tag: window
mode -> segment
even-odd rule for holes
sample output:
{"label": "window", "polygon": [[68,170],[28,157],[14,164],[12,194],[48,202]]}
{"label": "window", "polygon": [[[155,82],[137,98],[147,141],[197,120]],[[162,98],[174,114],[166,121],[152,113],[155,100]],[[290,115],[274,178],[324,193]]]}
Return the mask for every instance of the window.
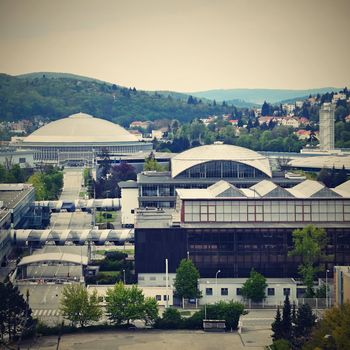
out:
{"label": "window", "polygon": [[283,295],[286,296],[288,295],[289,297],[290,293],[290,288],[283,288]]}
{"label": "window", "polygon": [[221,295],[223,296],[227,296],[228,294],[228,288],[221,288]]}
{"label": "window", "polygon": [[213,289],[211,288],[206,288],[206,295],[213,295]]}
{"label": "window", "polygon": [[155,281],[156,279],[156,277],[155,276],[151,276],[150,279],[151,281]]}
{"label": "window", "polygon": [[167,296],[165,295],[163,295],[163,301],[167,301]]}
{"label": "window", "polygon": [[155,299],[157,300],[155,301],[161,301],[161,295],[156,295]]}
{"label": "window", "polygon": [[274,296],[275,294],[275,288],[268,288],[267,291],[267,295],[270,296]]}
{"label": "window", "polygon": [[21,164],[26,162],[26,158],[21,158],[23,157],[19,158],[19,163],[21,163]]}
{"label": "window", "polygon": [[242,295],[242,293],[241,288],[237,288],[236,291],[236,295],[238,296]]}

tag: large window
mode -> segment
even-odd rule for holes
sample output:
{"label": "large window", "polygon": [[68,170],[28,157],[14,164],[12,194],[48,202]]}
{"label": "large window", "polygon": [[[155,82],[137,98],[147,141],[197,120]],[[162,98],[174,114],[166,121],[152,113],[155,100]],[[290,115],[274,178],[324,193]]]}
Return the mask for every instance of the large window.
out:
{"label": "large window", "polygon": [[287,200],[267,200],[263,199],[255,200],[238,199],[230,200],[198,200],[194,201],[188,200],[183,201],[184,209],[184,222],[308,222],[312,221],[317,222],[327,222],[350,221],[350,201],[337,199],[331,200],[300,200],[295,198]]}
{"label": "large window", "polygon": [[179,174],[177,177],[182,178],[257,178],[264,178],[269,177],[259,170],[251,166],[231,161],[211,161],[209,162],[200,164],[192,167]]}

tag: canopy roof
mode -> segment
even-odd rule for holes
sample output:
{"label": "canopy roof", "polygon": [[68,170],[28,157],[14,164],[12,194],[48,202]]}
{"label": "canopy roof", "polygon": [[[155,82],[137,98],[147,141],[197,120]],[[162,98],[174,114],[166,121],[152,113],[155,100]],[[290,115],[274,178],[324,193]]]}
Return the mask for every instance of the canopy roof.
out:
{"label": "canopy roof", "polygon": [[215,144],[196,147],[185,151],[172,158],[171,163],[172,173],[172,177],[175,177],[184,171],[196,165],[212,161],[231,161],[241,163],[256,168],[270,177],[272,177],[272,172],[268,158],[256,152],[249,149],[237,146],[223,144]]}

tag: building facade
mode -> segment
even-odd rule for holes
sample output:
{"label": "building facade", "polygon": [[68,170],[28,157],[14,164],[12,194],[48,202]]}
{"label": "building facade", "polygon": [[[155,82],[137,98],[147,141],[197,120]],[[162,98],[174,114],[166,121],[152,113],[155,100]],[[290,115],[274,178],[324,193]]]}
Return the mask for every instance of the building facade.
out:
{"label": "building facade", "polygon": [[152,143],[142,142],[123,128],[118,125],[103,119],[95,118],[87,114],[82,113],[78,113],[50,123],[37,130],[20,142],[13,143],[11,146],[22,150],[34,150],[34,161],[37,163],[45,163],[62,165],[65,164],[92,164],[97,155],[101,154],[106,151],[114,154],[121,155],[135,153],[141,151],[152,151]]}
{"label": "building facade", "polygon": [[334,278],[333,276],[334,284],[334,288],[335,302],[338,306],[350,301],[350,264],[347,266],[335,266],[334,269]]}
{"label": "building facade", "polygon": [[4,264],[11,250],[11,238],[10,233],[12,229],[18,226],[25,226],[26,224],[27,216],[34,204],[35,196],[34,188],[30,185],[26,184],[0,184],[0,262]]}
{"label": "building facade", "polygon": [[[164,213],[151,221],[155,224],[151,228],[147,216],[147,211],[139,210],[136,217],[135,232],[135,254],[137,274],[159,273],[164,270],[164,259],[169,258],[169,271],[174,273],[181,259],[189,256],[199,270],[201,277],[211,278],[219,269],[221,277],[247,277],[253,268],[270,278],[298,277],[298,267],[301,258],[291,256],[287,253],[293,248],[292,232],[311,224],[325,229],[328,237],[327,253],[332,256],[332,260],[324,263],[329,270],[333,270],[333,266],[350,264],[350,181],[333,189],[329,189],[315,181],[307,180],[300,184],[288,189],[282,188],[271,182],[266,180],[246,189],[240,189],[227,182],[222,181],[207,188],[194,190],[178,189],[176,212],[171,215],[171,219]],[[155,211],[152,216],[158,216]]]}
{"label": "building facade", "polygon": [[269,179],[275,183],[283,187],[290,187],[300,182],[300,179],[289,179],[279,172],[273,172],[268,158],[254,151],[241,147],[216,143],[216,144],[197,147],[188,150],[172,157],[170,163],[170,171],[162,172],[156,172],[152,171],[139,173],[137,177],[139,208],[174,208],[176,199],[176,189],[186,188],[191,189],[206,188],[221,179],[224,179],[230,183],[238,187],[249,187],[264,179]]}
{"label": "building facade", "polygon": [[328,103],[324,103],[321,108],[319,114],[319,126],[320,134],[319,132],[320,145],[320,149],[326,151],[333,150],[335,147],[334,143],[335,141],[334,133],[335,117],[335,105]]}

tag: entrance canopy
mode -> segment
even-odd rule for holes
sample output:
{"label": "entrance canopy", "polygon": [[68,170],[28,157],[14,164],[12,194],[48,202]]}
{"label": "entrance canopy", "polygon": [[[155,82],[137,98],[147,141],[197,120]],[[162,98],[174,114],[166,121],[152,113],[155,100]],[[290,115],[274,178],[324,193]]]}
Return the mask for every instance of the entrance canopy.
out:
{"label": "entrance canopy", "polygon": [[58,253],[45,253],[43,254],[35,254],[22,258],[18,265],[19,266],[29,265],[33,264],[37,264],[41,263],[42,264],[46,262],[69,263],[77,265],[85,265],[85,267],[88,263],[88,259],[86,256],[76,255],[78,254]]}

